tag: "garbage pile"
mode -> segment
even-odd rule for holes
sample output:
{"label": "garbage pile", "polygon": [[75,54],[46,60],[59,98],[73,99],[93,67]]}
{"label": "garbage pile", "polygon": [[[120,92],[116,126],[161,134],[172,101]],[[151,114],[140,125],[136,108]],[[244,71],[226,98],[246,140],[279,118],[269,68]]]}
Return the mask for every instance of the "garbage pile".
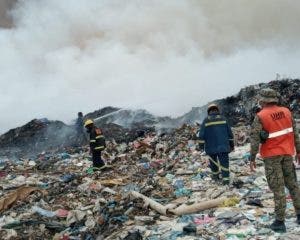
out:
{"label": "garbage pile", "polygon": [[[280,101],[281,105],[288,107],[294,114],[296,118],[300,118],[300,79],[284,79],[280,80],[275,80],[268,83],[262,83],[254,85],[249,86],[241,89],[236,95],[230,96],[226,98],[213,101],[219,105],[223,114],[228,120],[229,124],[232,126],[250,125],[254,118],[256,111],[258,103],[259,93],[263,88],[271,88],[277,91],[280,95]],[[175,119],[167,120],[170,126],[174,126],[177,127],[185,123],[192,124],[197,123],[195,122],[201,123],[205,117],[207,109],[207,107],[210,103],[201,107],[193,107],[191,111]],[[166,122],[165,125],[169,125]]]}
{"label": "garbage pile", "polygon": [[248,143],[250,143],[250,134],[251,126],[247,125],[243,125],[241,126],[237,126],[232,128],[232,130],[234,137],[234,142],[235,146],[242,146]]}
{"label": "garbage pile", "polygon": [[129,109],[125,109],[110,107],[106,107],[88,114],[84,117],[87,119],[94,119],[97,124],[100,125],[111,123],[114,123],[121,126],[125,128],[131,129],[135,127],[136,125],[153,126],[160,121],[160,118],[153,115],[147,111],[142,109],[133,110]]}
{"label": "garbage pile", "polygon": [[155,131],[128,143],[120,143],[109,141],[106,149],[102,154],[107,166],[99,170],[92,167],[87,147],[74,147],[65,152],[54,154],[40,154],[34,158],[28,159],[24,158],[14,162],[9,159],[3,159],[0,164],[0,239],[48,239],[63,240],[74,239],[97,240],[122,239],[126,240],[141,239],[155,240],[196,239],[299,239],[300,226],[296,225],[291,199],[287,192],[287,222],[288,232],[284,234],[274,233],[267,227],[273,219],[273,204],[272,194],[267,186],[261,160],[255,173],[250,172],[248,164],[249,143],[237,148],[230,154],[231,172],[231,186],[224,186],[220,183],[212,181],[208,164],[208,157],[198,150],[197,140],[194,141],[197,127],[184,125],[170,133],[157,135]]}
{"label": "garbage pile", "polygon": [[[106,138],[113,139],[118,143],[126,142],[127,143],[132,141],[142,133],[148,133],[155,130],[161,133],[168,132],[173,129],[180,127],[183,124],[190,124],[201,123],[206,115],[207,105],[200,107],[195,107],[189,112],[177,118],[163,117],[158,117],[151,114],[145,110],[132,110],[110,107],[106,107],[86,115],[85,118],[90,118],[95,119],[96,124],[103,129]],[[62,149],[82,145],[82,141],[78,141],[75,128],[71,125],[67,125],[60,121],[50,121],[47,119],[35,119],[23,126],[9,131],[0,137],[0,156],[21,157],[30,157],[44,151],[62,151]],[[229,124],[236,127],[243,127],[251,124],[255,114],[255,110],[258,100],[258,96],[260,89],[268,87],[277,90],[280,94],[282,104],[290,108],[298,119],[300,119],[300,79],[285,79],[278,81],[273,81],[250,86],[242,89],[237,95],[216,101],[219,105],[223,114],[228,120]],[[240,145],[249,141],[248,136],[237,136],[239,140],[236,144]],[[242,129],[242,133],[246,131],[246,129]]]}
{"label": "garbage pile", "polygon": [[[82,140],[79,141],[75,126],[67,125],[60,121],[51,121],[47,119],[35,119],[21,127],[11,130],[0,136],[0,157],[9,156],[14,159],[28,157],[33,157],[37,154],[43,152],[51,152],[53,153],[62,151],[66,148],[70,148],[82,145]],[[114,139],[117,143],[133,141],[138,135],[140,131],[145,133],[153,131],[154,127],[147,127],[143,125],[137,125],[129,129],[113,123],[108,123],[106,124],[102,124],[101,127],[107,139]],[[85,141],[87,144],[87,136]]]}
{"label": "garbage pile", "polygon": [[28,123],[23,126],[9,131],[1,136],[0,137],[0,143],[1,155],[18,156],[28,156],[47,150],[52,150],[61,147],[69,146],[75,142],[75,138],[76,134],[74,129],[60,121],[50,121],[47,119],[34,119]]}
{"label": "garbage pile", "polygon": [[221,108],[224,116],[228,119],[230,124],[233,126],[240,124],[247,125],[251,124],[252,120],[254,119],[256,106],[258,102],[259,91],[264,88],[270,88],[276,90],[280,95],[280,104],[289,108],[295,114],[296,118],[300,118],[300,79],[283,79],[281,80],[275,80],[268,83],[262,83],[255,85],[249,86],[244,88],[236,95],[222,99],[217,101]]}

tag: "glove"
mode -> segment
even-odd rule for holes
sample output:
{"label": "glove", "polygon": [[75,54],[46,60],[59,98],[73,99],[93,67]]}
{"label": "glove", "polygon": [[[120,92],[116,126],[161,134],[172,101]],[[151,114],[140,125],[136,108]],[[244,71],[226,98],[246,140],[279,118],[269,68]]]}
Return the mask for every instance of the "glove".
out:
{"label": "glove", "polygon": [[268,132],[264,130],[263,129],[260,133],[260,143],[262,143],[262,144],[266,142],[269,136],[269,132]]}

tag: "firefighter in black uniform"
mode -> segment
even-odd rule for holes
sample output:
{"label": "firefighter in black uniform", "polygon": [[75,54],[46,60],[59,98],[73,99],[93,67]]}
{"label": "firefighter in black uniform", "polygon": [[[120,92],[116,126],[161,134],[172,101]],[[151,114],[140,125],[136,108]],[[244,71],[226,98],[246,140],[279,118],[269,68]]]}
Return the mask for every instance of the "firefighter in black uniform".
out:
{"label": "firefighter in black uniform", "polygon": [[99,168],[104,166],[105,165],[102,159],[101,158],[101,153],[105,148],[106,147],[105,143],[105,139],[100,128],[96,127],[93,121],[94,120],[87,119],[89,120],[86,120],[84,125],[88,132],[90,137],[90,150],[92,155],[93,163],[93,167],[95,167]]}

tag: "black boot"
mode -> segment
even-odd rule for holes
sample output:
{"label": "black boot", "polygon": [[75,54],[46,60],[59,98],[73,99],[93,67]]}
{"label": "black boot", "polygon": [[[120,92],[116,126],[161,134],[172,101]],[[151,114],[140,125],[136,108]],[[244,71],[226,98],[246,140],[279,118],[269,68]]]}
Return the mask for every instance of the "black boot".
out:
{"label": "black boot", "polygon": [[213,181],[218,182],[220,181],[219,175],[212,175],[211,177]]}
{"label": "black boot", "polygon": [[286,227],[284,221],[275,220],[270,226],[271,229],[276,232],[286,232]]}
{"label": "black boot", "polygon": [[300,226],[300,214],[297,214],[297,222]]}

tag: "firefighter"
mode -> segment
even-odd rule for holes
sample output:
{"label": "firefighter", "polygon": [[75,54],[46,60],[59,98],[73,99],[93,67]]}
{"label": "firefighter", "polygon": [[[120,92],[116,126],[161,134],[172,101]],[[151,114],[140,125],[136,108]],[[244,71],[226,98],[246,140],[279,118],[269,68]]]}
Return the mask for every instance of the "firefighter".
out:
{"label": "firefighter", "polygon": [[299,162],[300,144],[299,137],[296,130],[296,124],[289,109],[278,105],[278,98],[279,94],[275,91],[269,88],[261,90],[260,96],[260,105],[262,106],[262,110],[257,113],[251,128],[251,140],[250,165],[252,172],[256,167],[255,161],[258,150],[263,159],[265,168],[265,172],[268,184],[274,195],[275,209],[275,221],[269,226],[273,231],[286,232],[285,219],[286,201],[285,190],[285,186],[289,190],[297,216],[297,221],[300,225],[300,191],[297,182],[295,168],[293,162],[293,156],[296,154],[295,147],[298,154],[297,157]]}
{"label": "firefighter", "polygon": [[222,174],[222,180],[224,185],[228,185],[230,181],[229,164],[229,152],[234,150],[234,141],[232,132],[226,120],[220,113],[219,107],[215,104],[209,105],[207,110],[208,116],[204,120],[201,126],[199,134],[200,149],[205,151],[210,157],[210,166],[212,174],[212,179],[218,181],[220,174],[220,169]]}
{"label": "firefighter", "polygon": [[75,124],[76,136],[76,141],[79,145],[83,145],[81,144],[85,143],[86,139],[84,131],[84,121],[83,114],[82,112],[78,112],[78,116]]}
{"label": "firefighter", "polygon": [[105,139],[100,128],[96,127],[93,121],[94,120],[89,119],[87,120],[86,120],[84,125],[88,132],[90,137],[90,151],[92,155],[93,163],[93,167],[99,168],[104,166],[105,165],[101,157],[101,153],[105,148],[106,147],[105,143]]}

